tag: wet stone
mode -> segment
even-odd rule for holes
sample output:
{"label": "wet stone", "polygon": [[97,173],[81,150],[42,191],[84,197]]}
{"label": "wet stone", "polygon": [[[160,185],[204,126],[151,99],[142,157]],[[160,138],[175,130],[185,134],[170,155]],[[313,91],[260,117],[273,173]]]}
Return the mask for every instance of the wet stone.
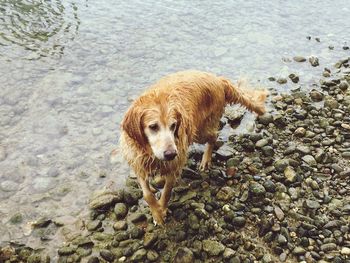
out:
{"label": "wet stone", "polygon": [[102,226],[102,222],[99,220],[93,220],[95,221],[91,221],[86,225],[88,226],[86,226],[89,231],[94,231],[98,229]]}
{"label": "wet stone", "polygon": [[297,76],[297,75],[293,73],[289,75],[289,77],[292,81],[294,83],[298,83],[299,81],[299,76]]}
{"label": "wet stone", "polygon": [[63,248],[58,249],[58,255],[63,256],[71,255],[71,254],[75,253],[76,249],[75,247],[61,247]]}
{"label": "wet stone", "polygon": [[111,252],[108,250],[104,249],[100,251],[100,256],[105,260],[109,262],[113,262],[115,258],[115,257],[112,252]]}
{"label": "wet stone", "polygon": [[305,207],[309,209],[317,209],[321,206],[320,205],[317,201],[306,199],[303,204],[304,206]]}
{"label": "wet stone", "polygon": [[327,108],[333,109],[337,109],[339,106],[339,104],[335,99],[327,97],[329,98],[325,99],[324,106]]}
{"label": "wet stone", "polygon": [[128,226],[127,227],[127,222],[125,221],[118,221],[114,223],[113,228],[115,231],[126,230]]}
{"label": "wet stone", "polygon": [[144,239],[143,243],[145,248],[149,248],[153,246],[157,240],[158,238],[157,234],[151,232],[147,232],[144,236]]}
{"label": "wet stone", "polygon": [[303,255],[307,252],[306,251],[303,247],[298,246],[294,248],[292,252],[294,255]]}
{"label": "wet stone", "polygon": [[[342,91],[346,91],[347,90],[349,86],[347,82],[343,81],[339,84],[338,88],[339,87]],[[1,161],[1,157],[0,159]]]}
{"label": "wet stone", "polygon": [[128,211],[128,207],[123,203],[117,203],[114,208],[114,212],[117,218],[120,219],[124,218],[127,215]]}
{"label": "wet stone", "polygon": [[284,84],[287,83],[287,79],[285,78],[279,78],[275,81],[280,84]]}
{"label": "wet stone", "polygon": [[159,259],[159,254],[154,250],[149,250],[148,252],[147,250],[147,254],[146,256],[148,260],[152,262],[157,261],[158,257]]}
{"label": "wet stone", "polygon": [[225,259],[229,259],[233,257],[235,255],[236,251],[230,248],[225,248],[224,252],[223,253],[223,258]]}
{"label": "wet stone", "polygon": [[302,160],[306,163],[311,166],[316,166],[317,164],[317,163],[314,157],[310,155],[306,155],[302,157]]}
{"label": "wet stone", "polygon": [[90,257],[87,262],[88,263],[100,263],[100,259],[99,261],[98,257]]}
{"label": "wet stone", "polygon": [[223,161],[227,160],[233,156],[233,151],[232,147],[228,146],[230,145],[225,144],[219,148],[216,152],[217,157],[219,160],[223,160]]}
{"label": "wet stone", "polygon": [[310,64],[314,67],[319,66],[319,59],[317,57],[313,56],[312,55],[309,59]]}
{"label": "wet stone", "polygon": [[275,167],[277,171],[281,172],[285,172],[284,171],[289,164],[289,160],[287,159],[279,159],[281,160],[277,160],[274,164],[274,168]]}
{"label": "wet stone", "polygon": [[334,243],[327,243],[320,246],[320,248],[321,250],[326,252],[334,250],[337,250],[337,245]]}
{"label": "wet stone", "polygon": [[275,205],[274,210],[275,214],[278,220],[281,221],[283,220],[285,216],[284,213],[280,207],[276,206]]}
{"label": "wet stone", "polygon": [[260,184],[256,182],[252,182],[251,184],[250,182],[249,189],[250,193],[254,196],[263,196],[266,192],[266,191],[263,185]]}
{"label": "wet stone", "polygon": [[341,250],[341,254],[344,255],[350,256],[348,255],[350,255],[350,248],[348,247],[343,247]]}
{"label": "wet stone", "polygon": [[291,166],[287,166],[285,170],[284,171],[284,175],[287,183],[294,183],[296,181],[297,177],[297,175],[295,171]]}
{"label": "wet stone", "polygon": [[274,147],[269,146],[265,146],[263,147],[262,148],[262,154],[263,152],[264,156],[271,157],[275,154],[275,152],[273,148]]}
{"label": "wet stone", "polygon": [[219,242],[212,240],[205,240],[202,242],[203,246],[203,250],[209,254],[211,256],[217,256],[222,253],[225,249],[225,246]]}
{"label": "wet stone", "polygon": [[262,139],[258,140],[255,144],[255,145],[257,148],[261,148],[267,145],[268,145],[268,140],[266,139]]}
{"label": "wet stone", "polygon": [[141,262],[145,258],[147,254],[147,250],[142,248],[140,249],[139,249],[132,255],[131,260],[135,262]]}
{"label": "wet stone", "polygon": [[231,200],[234,196],[234,191],[231,187],[225,186],[226,187],[222,187],[218,192],[216,196],[217,199],[219,200],[226,201]]}
{"label": "wet stone", "polygon": [[293,57],[293,60],[297,62],[305,62],[306,60],[306,58],[301,56],[297,56]]}
{"label": "wet stone", "polygon": [[194,262],[194,256],[193,252],[189,249],[185,247],[180,247],[182,248],[179,248],[176,254],[174,259],[174,263],[190,263]]}
{"label": "wet stone", "polygon": [[232,225],[239,227],[243,227],[246,223],[246,219],[242,216],[237,216],[239,217],[234,217],[232,221]]}
{"label": "wet stone", "polygon": [[258,117],[258,121],[263,124],[265,125],[269,125],[268,124],[273,122],[273,115],[269,114],[270,113],[265,113],[265,114]]}
{"label": "wet stone", "polygon": [[133,213],[135,214],[131,214],[129,218],[132,223],[137,223],[147,220],[147,218],[145,214],[141,213]]}
{"label": "wet stone", "polygon": [[97,191],[92,197],[89,202],[89,205],[91,209],[98,209],[110,206],[117,202],[118,202],[122,201],[123,197],[122,192],[102,191]]}

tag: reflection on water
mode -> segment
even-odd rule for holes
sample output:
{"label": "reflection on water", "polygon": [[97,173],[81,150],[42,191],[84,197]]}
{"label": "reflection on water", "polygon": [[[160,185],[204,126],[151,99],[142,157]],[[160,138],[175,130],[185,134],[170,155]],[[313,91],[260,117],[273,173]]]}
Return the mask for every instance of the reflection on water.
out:
{"label": "reflection on water", "polygon": [[55,57],[61,57],[67,42],[73,40],[78,31],[80,23],[77,13],[77,6],[73,3],[65,7],[60,0],[51,1],[41,0],[25,1],[27,0],[0,0],[0,55],[10,49],[12,54],[12,59],[17,58],[23,58],[33,60],[48,56]]}

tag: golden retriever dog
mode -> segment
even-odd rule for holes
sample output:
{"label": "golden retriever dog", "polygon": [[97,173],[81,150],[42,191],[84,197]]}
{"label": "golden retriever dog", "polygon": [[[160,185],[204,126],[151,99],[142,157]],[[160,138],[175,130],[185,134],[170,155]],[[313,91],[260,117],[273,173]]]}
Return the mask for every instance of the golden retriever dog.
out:
{"label": "golden retriever dog", "polygon": [[[171,191],[187,160],[188,147],[193,143],[207,144],[199,168],[203,170],[210,168],[213,149],[217,138],[219,123],[226,105],[236,103],[243,105],[249,110],[260,115],[265,112],[265,100],[267,95],[266,91],[242,89],[233,85],[228,79],[204,72],[196,71],[184,71],[168,75],[161,79],[134,101],[126,113],[121,125],[120,148],[123,155],[137,176],[138,182],[142,189],[144,198],[150,208],[155,223],[163,225],[167,210],[167,205],[171,196]],[[156,198],[149,184],[149,177],[159,172],[165,179],[165,183],[160,199]]]}

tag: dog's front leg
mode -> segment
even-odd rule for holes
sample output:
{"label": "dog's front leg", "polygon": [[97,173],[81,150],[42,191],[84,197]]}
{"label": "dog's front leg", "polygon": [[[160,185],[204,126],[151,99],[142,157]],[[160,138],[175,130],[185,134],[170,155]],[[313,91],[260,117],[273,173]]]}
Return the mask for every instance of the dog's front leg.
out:
{"label": "dog's front leg", "polygon": [[160,201],[160,204],[163,216],[165,218],[167,211],[168,203],[170,199],[172,191],[172,189],[176,181],[176,177],[175,174],[170,174],[172,175],[166,175],[165,177],[166,179],[164,187],[159,201]]}
{"label": "dog's front leg", "polygon": [[138,181],[141,187],[143,192],[143,196],[145,200],[148,204],[150,208],[155,224],[158,224],[163,225],[164,223],[164,217],[162,211],[161,206],[153,193],[150,188],[148,180],[144,179],[144,177],[138,176]]}

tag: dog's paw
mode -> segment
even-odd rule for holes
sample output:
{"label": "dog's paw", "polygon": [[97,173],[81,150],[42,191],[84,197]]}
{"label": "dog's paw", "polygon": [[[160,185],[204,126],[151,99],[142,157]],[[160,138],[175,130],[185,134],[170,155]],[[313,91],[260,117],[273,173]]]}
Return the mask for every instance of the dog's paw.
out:
{"label": "dog's paw", "polygon": [[151,211],[153,218],[153,222],[155,226],[160,225],[160,226],[164,226],[167,212],[167,210],[160,207],[156,209],[151,209]]}

